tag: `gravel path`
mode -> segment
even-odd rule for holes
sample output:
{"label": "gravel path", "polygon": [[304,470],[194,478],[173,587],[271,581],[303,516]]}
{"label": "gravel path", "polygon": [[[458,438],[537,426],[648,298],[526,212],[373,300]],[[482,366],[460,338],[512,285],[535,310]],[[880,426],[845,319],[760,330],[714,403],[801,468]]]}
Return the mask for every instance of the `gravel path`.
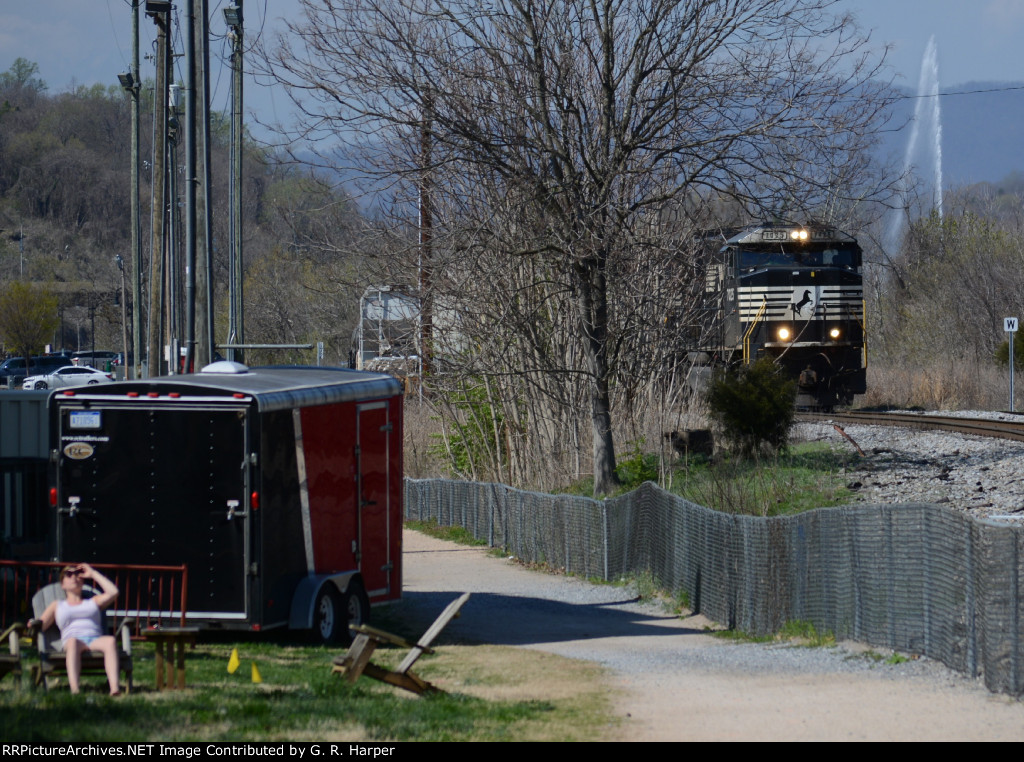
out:
{"label": "gravel path", "polygon": [[875,660],[865,648],[847,642],[835,648],[803,648],[776,645],[732,644],[705,634],[707,622],[698,616],[680,621],[654,605],[637,603],[633,593],[620,587],[593,585],[578,579],[528,570],[509,560],[488,556],[485,550],[446,543],[407,529],[404,534],[404,597],[415,614],[425,622],[433,619],[457,592],[473,592],[460,618],[448,626],[447,637],[530,648],[605,664],[617,699],[617,713],[625,719],[617,736],[628,741],[765,740],[1024,740],[1024,703],[988,692],[979,681],[966,679],[925,658],[891,666]]}

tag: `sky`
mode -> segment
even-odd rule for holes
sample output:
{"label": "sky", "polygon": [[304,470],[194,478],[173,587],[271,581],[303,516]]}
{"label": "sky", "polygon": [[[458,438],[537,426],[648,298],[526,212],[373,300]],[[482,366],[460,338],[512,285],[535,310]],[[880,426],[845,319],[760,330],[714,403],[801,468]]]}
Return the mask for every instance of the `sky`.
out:
{"label": "sky", "polygon": [[[836,11],[853,13],[863,28],[872,30],[872,43],[891,46],[887,58],[900,84],[916,89],[922,56],[930,36],[934,34],[938,46],[940,83],[943,89],[973,81],[1024,81],[1024,0],[838,0]],[[66,91],[76,85],[117,84],[116,74],[128,69],[131,58],[131,16],[129,0],[0,0],[0,71],[5,71],[19,57],[35,62],[51,93]],[[280,17],[296,15],[297,0],[244,0],[246,38],[281,28]],[[285,95],[250,80],[245,85],[246,111],[255,113],[262,122],[287,121],[291,111]],[[227,48],[222,10],[231,0],[209,0],[211,15],[211,55],[217,60],[227,60]],[[212,106],[218,110],[227,110],[230,80],[225,69],[215,63],[211,73]],[[150,51],[155,32],[153,23],[142,15],[142,55]],[[153,63],[142,58],[142,77],[152,77]],[[179,13],[184,14],[185,0],[174,0]]]}

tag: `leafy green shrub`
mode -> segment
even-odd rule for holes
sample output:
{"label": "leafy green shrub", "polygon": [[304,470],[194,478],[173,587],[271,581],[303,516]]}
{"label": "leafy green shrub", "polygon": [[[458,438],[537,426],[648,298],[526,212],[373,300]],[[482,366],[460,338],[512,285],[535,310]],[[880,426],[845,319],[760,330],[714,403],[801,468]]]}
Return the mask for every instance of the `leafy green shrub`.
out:
{"label": "leafy green shrub", "polygon": [[[995,352],[994,357],[997,364],[1001,367],[1008,368],[1009,364],[1009,339],[1002,341]],[[1024,341],[1014,339],[1014,366],[1015,372],[1019,372],[1024,371]]]}
{"label": "leafy green shrub", "polygon": [[644,453],[642,449],[643,439],[632,443],[630,448],[620,455],[616,469],[616,473],[622,487],[627,490],[635,488],[646,481],[658,482],[659,472],[658,456],[654,453]]}
{"label": "leafy green shrub", "polygon": [[441,433],[430,435],[434,441],[427,452],[446,464],[454,477],[476,480],[499,478],[500,466],[507,465],[507,454],[503,449],[502,435],[506,427],[501,407],[493,403],[485,385],[470,378],[461,388],[449,391],[441,403],[447,408]]}
{"label": "leafy green shrub", "polygon": [[752,364],[740,366],[716,373],[708,389],[707,398],[711,417],[721,426],[724,436],[745,456],[755,455],[765,447],[777,452],[787,449],[789,432],[795,413],[796,384],[769,358],[762,358]]}

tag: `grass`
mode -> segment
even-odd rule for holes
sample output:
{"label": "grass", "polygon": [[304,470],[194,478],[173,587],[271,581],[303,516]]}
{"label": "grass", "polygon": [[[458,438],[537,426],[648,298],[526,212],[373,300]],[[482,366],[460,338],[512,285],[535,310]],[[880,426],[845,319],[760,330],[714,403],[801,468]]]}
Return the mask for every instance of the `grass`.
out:
{"label": "grass", "polygon": [[713,462],[703,459],[692,459],[689,467],[676,473],[672,482],[672,491],[695,503],[729,513],[763,516],[789,515],[817,508],[839,505],[850,501],[853,495],[847,487],[844,472],[857,458],[852,453],[836,450],[823,443],[805,443],[795,445],[786,453],[773,458],[749,459],[726,458]]}
{"label": "grass", "polygon": [[798,620],[789,622],[782,626],[778,632],[764,635],[754,635],[736,630],[727,630],[713,631],[709,633],[718,638],[735,642],[756,643],[784,642],[804,647],[832,647],[836,645],[835,635],[829,631],[819,632],[811,622]]}
{"label": "grass", "polygon": [[486,546],[488,541],[474,537],[467,529],[460,526],[440,526],[434,518],[425,521],[407,520],[404,525],[410,529],[421,532],[435,538],[472,546]]}
{"label": "grass", "polygon": [[[158,693],[153,688],[154,665],[152,645],[141,643],[135,647],[135,691],[116,699],[108,698],[103,676],[83,676],[83,694],[72,697],[64,683],[48,691],[26,689],[16,692],[10,679],[0,686],[0,733],[6,742],[181,741],[489,741],[512,740],[565,741],[602,738],[611,725],[609,699],[599,666],[530,651],[499,646],[439,645],[436,654],[420,657],[418,674],[449,692],[422,698],[363,677],[353,685],[331,673],[331,661],[339,650],[263,638],[203,642],[187,654],[188,689]],[[404,649],[377,650],[373,661],[394,667],[404,655]],[[389,608],[380,626],[397,630],[400,604]],[[237,647],[242,667],[233,675],[227,672],[229,654]],[[256,663],[263,683],[252,683],[251,663]]]}
{"label": "grass", "polygon": [[861,658],[877,664],[882,663],[893,666],[909,662],[915,657],[909,657],[898,652],[894,651],[888,656],[873,649],[868,649],[860,653],[846,658],[850,659]]}
{"label": "grass", "polygon": [[[826,443],[797,443],[784,454],[747,459],[727,455],[710,459],[700,454],[675,463],[662,481],[669,491],[695,503],[728,513],[763,516],[789,515],[817,508],[846,504],[857,496],[847,488],[844,472],[856,462],[858,456],[851,452],[833,448]],[[622,482],[615,494],[623,494],[636,488],[645,480],[658,481],[657,455],[633,453],[617,471]],[[567,486],[558,492],[593,497],[592,481],[583,480]]]}

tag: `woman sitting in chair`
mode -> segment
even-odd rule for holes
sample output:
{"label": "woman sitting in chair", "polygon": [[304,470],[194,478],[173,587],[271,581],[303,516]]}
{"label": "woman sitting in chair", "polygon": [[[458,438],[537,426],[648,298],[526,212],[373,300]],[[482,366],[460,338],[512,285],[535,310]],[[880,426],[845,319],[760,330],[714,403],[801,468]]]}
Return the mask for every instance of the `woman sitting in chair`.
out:
{"label": "woman sitting in chair", "polygon": [[[38,625],[44,631],[56,623],[61,633],[62,645],[66,655],[66,666],[71,693],[78,694],[82,654],[88,650],[103,654],[111,695],[119,695],[119,669],[117,645],[114,637],[102,632],[102,610],[110,606],[118,595],[118,588],[105,576],[87,564],[64,567],[61,573],[61,585],[67,600],[51,602],[38,620],[30,620],[28,624],[30,628]],[[83,588],[85,580],[91,580],[97,584],[102,592],[90,598],[83,598]]]}

